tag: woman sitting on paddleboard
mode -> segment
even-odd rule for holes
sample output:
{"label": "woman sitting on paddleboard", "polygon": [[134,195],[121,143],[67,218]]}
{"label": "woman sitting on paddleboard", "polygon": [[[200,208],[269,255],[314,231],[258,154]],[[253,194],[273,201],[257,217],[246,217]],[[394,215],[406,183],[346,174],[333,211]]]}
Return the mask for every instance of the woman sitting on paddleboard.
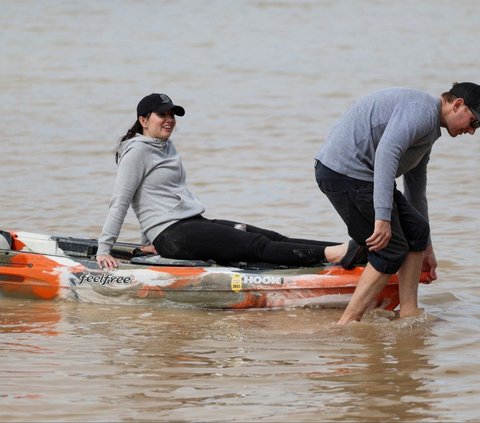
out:
{"label": "woman sitting on paddleboard", "polygon": [[137,120],[130,130],[122,138],[116,150],[118,169],[115,185],[107,217],[98,241],[97,261],[100,267],[110,270],[118,266],[118,261],[109,254],[119,234],[130,204],[139,221],[143,237],[142,243],[151,244],[161,256],[178,259],[212,260],[225,265],[236,262],[261,262],[299,266],[319,264],[327,262],[339,262],[346,267],[352,266],[358,259],[361,248],[352,241],[342,244],[328,242],[289,238],[278,233],[249,225],[243,225],[242,230],[237,229],[238,222],[208,219],[202,216],[205,210],[199,200],[187,187],[184,166],[170,138],[176,124],[176,116],[184,116],[184,108],[174,104],[166,94],[152,94],[142,98],[137,107]]}

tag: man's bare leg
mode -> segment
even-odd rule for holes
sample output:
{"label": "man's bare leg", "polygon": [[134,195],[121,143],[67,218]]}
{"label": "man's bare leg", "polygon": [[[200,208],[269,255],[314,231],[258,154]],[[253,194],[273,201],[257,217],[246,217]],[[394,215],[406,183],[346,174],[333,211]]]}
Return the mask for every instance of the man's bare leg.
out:
{"label": "man's bare leg", "polygon": [[399,282],[400,312],[400,317],[414,317],[419,315],[421,311],[418,307],[418,291],[419,281],[421,273],[424,253],[422,252],[410,252],[398,272]]}
{"label": "man's bare leg", "polygon": [[360,320],[368,307],[376,298],[386,284],[391,275],[378,272],[369,262],[363,271],[352,298],[342,316],[338,322],[338,324],[345,324],[355,320]]}

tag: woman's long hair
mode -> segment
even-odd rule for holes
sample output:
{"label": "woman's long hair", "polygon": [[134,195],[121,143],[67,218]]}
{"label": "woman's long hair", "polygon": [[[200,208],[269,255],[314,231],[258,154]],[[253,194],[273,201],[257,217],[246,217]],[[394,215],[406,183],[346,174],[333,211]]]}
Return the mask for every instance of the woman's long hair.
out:
{"label": "woman's long hair", "polygon": [[[137,119],[130,129],[129,129],[125,135],[121,137],[114,151],[115,155],[115,160],[118,165],[119,156],[119,152],[121,145],[121,143],[136,136],[137,133],[143,134],[143,128],[138,118]],[[148,119],[151,113],[150,113],[145,116],[144,117]]]}

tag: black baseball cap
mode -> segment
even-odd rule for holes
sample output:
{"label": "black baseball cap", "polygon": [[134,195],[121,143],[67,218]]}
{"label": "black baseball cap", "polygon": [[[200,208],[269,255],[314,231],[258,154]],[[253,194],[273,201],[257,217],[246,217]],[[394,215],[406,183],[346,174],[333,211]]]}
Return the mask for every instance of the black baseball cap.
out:
{"label": "black baseball cap", "polygon": [[462,82],[454,84],[452,88],[450,89],[450,93],[454,95],[459,98],[463,98],[465,105],[469,107],[475,116],[477,120],[480,120],[480,86],[474,83],[470,82]]}
{"label": "black baseball cap", "polygon": [[160,93],[153,93],[143,98],[138,104],[137,107],[137,118],[140,116],[145,116],[151,112],[164,113],[168,111],[172,110],[174,114],[180,116],[184,116],[185,112],[184,108],[178,105],[174,105],[171,99],[166,94]]}

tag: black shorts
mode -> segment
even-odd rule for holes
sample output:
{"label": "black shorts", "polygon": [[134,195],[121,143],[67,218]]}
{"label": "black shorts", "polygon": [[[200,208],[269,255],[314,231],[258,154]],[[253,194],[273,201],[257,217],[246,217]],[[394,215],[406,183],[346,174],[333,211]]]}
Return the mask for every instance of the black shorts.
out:
{"label": "black shorts", "polygon": [[[365,245],[365,240],[374,233],[375,213],[373,199],[373,182],[358,180],[335,172],[317,161],[315,167],[316,180],[320,189],[328,198],[347,226],[349,236],[361,245]],[[368,260],[377,271],[388,274],[393,274],[397,272],[410,251],[424,251],[428,245],[430,232],[428,220],[413,207],[399,190],[395,187],[393,195],[393,205],[391,219],[391,226],[392,236],[386,247],[376,252],[369,252]]]}

